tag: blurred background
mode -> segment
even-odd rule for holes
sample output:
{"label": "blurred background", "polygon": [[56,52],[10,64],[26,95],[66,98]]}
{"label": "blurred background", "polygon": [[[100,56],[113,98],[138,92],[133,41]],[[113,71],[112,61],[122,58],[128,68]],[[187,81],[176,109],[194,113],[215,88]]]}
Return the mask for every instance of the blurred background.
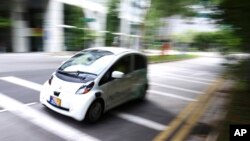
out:
{"label": "blurred background", "polygon": [[[219,104],[226,103],[224,108],[220,108],[216,104],[214,109],[224,109],[222,111],[210,112],[205,121],[212,121],[213,126],[219,126],[214,130],[221,133],[218,141],[228,141],[230,124],[250,124],[250,72],[250,0],[244,0],[0,0],[0,81],[1,91],[28,105],[33,105],[38,111],[48,113],[38,105],[38,90],[33,91],[22,88],[23,87],[34,89],[32,84],[36,82],[39,87],[65,58],[54,55],[59,52],[73,53],[88,48],[98,46],[113,46],[130,48],[148,53],[149,63],[171,61],[176,62],[153,64],[149,65],[150,71],[170,78],[166,79],[160,75],[160,79],[151,76],[153,84],[152,89],[159,91],[161,95],[170,92],[177,93],[174,97],[179,98],[183,94],[184,99],[189,100],[191,96],[186,98],[189,91],[199,93],[209,85],[203,85],[207,79],[213,80],[219,76],[232,82],[232,87],[221,90],[216,98]],[[53,116],[93,136],[106,140],[142,140],[154,138],[161,130],[153,133],[146,131],[144,126],[140,131],[131,124],[123,123],[119,120],[115,121],[109,118],[104,119],[109,124],[101,124],[94,126],[79,126],[78,122]],[[125,109],[136,115],[146,115],[157,122],[165,124],[173,119],[184,106],[183,101],[176,101],[171,99],[164,99],[151,95],[147,102],[139,105],[137,110]],[[15,117],[10,118],[4,107],[0,107],[1,116],[0,121],[2,127],[0,140],[20,140],[30,138],[29,132],[21,129],[28,123],[19,122]],[[41,140],[52,140],[38,130],[37,138]],[[221,122],[213,122],[213,115],[223,116]],[[195,56],[188,56],[188,53],[198,53],[199,57]],[[12,132],[18,129],[26,134]],[[27,85],[19,78],[30,81]],[[216,55],[209,56],[205,53],[212,53]],[[191,60],[176,61],[184,58]],[[230,99],[224,103],[222,99]],[[115,125],[124,126],[122,129]],[[196,95],[192,94],[192,98],[196,98]],[[198,79],[202,85],[197,84]],[[11,86],[9,82],[16,84]],[[28,127],[24,129],[34,130]],[[160,88],[165,85],[165,89]]]}
{"label": "blurred background", "polygon": [[249,15],[246,10],[250,3],[246,0],[242,0],[235,2],[232,0],[177,0],[173,1],[149,0],[8,0],[10,1],[3,0],[0,5],[0,52],[33,52],[42,51],[47,52],[76,51],[95,46],[120,46],[127,47],[139,50],[146,49],[160,49],[163,43],[167,42],[171,45],[171,49],[189,51],[219,51],[223,52],[232,51],[249,51],[248,45],[249,39]]}

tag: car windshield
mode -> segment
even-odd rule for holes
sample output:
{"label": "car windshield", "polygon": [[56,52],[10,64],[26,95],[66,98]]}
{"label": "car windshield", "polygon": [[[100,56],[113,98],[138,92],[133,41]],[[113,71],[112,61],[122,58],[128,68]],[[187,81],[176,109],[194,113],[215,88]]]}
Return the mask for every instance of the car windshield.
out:
{"label": "car windshield", "polygon": [[77,54],[68,60],[62,65],[60,67],[58,70],[58,71],[66,73],[78,73],[78,75],[80,71],[81,74],[84,73],[99,75],[105,67],[107,67],[108,64],[110,64],[114,57],[114,54],[108,51],[100,50],[85,50],[87,51],[83,51]]}

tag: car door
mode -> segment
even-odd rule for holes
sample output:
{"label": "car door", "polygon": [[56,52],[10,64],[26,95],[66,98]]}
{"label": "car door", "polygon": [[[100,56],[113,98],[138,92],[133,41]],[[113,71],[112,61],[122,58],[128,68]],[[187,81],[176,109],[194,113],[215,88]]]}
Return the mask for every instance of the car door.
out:
{"label": "car door", "polygon": [[[131,55],[127,55],[122,57],[115,63],[110,68],[106,73],[105,73],[100,81],[99,86],[100,84],[100,89],[104,92],[104,96],[106,103],[106,108],[109,109],[125,102],[131,98],[130,91],[131,93],[131,80],[130,82],[131,76],[132,65],[131,62]],[[116,79],[111,76],[113,71],[119,71],[124,73],[124,75],[122,78],[118,78]]]}
{"label": "car door", "polygon": [[134,98],[138,98],[141,95],[143,90],[147,85],[148,82],[147,77],[147,62],[145,57],[139,54],[133,54],[132,57],[132,66],[131,81],[131,89],[129,89],[133,92],[131,92],[132,96],[130,97]]}

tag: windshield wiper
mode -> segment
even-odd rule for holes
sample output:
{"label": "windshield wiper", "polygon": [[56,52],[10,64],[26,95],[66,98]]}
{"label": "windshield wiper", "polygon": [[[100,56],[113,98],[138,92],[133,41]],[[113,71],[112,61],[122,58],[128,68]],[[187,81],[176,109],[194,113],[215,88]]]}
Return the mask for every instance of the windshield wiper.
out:
{"label": "windshield wiper", "polygon": [[93,73],[76,70],[78,71],[64,71],[60,69],[57,70],[61,73],[70,74],[74,73],[72,74],[76,73],[77,75],[82,74],[89,74],[96,75],[96,76],[98,75]]}
{"label": "windshield wiper", "polygon": [[77,73],[76,72],[70,71],[64,71],[60,69],[58,69],[59,74],[60,73],[67,74]]}
{"label": "windshield wiper", "polygon": [[96,75],[97,77],[97,74],[87,72],[79,71],[80,70],[76,71],[65,71],[58,69],[58,72],[66,75],[72,76],[78,78],[82,80],[86,79],[86,77],[83,77],[79,75],[81,74],[87,74]]}
{"label": "windshield wiper", "polygon": [[77,70],[78,71],[74,71],[78,73],[78,75],[81,73],[94,75],[96,76],[98,75],[93,73],[81,71]]}

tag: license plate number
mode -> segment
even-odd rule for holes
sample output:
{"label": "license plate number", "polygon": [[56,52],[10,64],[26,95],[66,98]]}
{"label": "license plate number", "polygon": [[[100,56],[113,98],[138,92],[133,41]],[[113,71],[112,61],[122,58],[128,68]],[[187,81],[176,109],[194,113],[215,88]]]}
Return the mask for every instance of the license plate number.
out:
{"label": "license plate number", "polygon": [[57,106],[61,106],[61,99],[58,98],[53,96],[50,96],[50,98],[49,102],[53,105]]}

